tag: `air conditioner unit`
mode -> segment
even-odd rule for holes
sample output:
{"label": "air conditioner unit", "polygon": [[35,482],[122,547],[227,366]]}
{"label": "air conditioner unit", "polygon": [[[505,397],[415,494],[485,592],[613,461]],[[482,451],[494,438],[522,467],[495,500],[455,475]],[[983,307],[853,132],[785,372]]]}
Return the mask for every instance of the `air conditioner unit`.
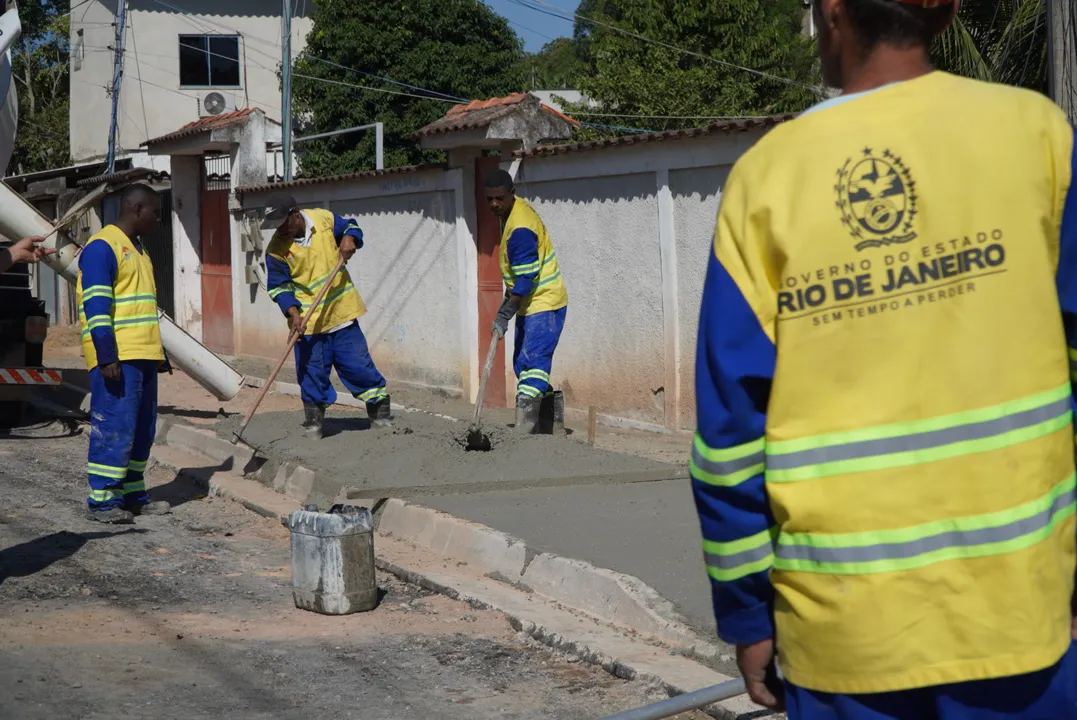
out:
{"label": "air conditioner unit", "polygon": [[211,117],[236,110],[236,102],[234,94],[217,91],[212,91],[203,93],[198,96],[199,118]]}

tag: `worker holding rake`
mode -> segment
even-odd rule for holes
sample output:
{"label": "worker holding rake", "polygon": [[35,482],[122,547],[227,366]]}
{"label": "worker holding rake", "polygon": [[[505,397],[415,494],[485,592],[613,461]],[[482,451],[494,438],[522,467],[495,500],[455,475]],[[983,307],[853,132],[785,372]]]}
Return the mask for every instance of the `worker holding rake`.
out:
{"label": "worker holding rake", "polygon": [[[330,372],[334,367],[345,387],[366,404],[368,415],[373,423],[383,425],[389,423],[391,405],[384,378],[371,359],[366,339],[358,323],[366,308],[345,267],[333,274],[339,258],[350,259],[363,244],[363,233],[355,221],[321,209],[299,209],[290,194],[276,194],[269,198],[263,228],[275,231],[266,253],[267,289],[288,320],[289,330],[301,336],[293,347],[304,410],[304,428],[309,438],[321,439],[326,407],[336,400],[336,391],[330,380]],[[327,281],[330,286],[306,325],[304,318]]]}
{"label": "worker holding rake", "polygon": [[698,424],[690,467],[719,635],[737,648],[737,661],[752,700],[771,709],[786,707],[791,720],[1058,720],[1077,717],[1077,628],[1073,615],[1077,506],[1071,373],[1077,365],[1077,171],[1074,130],[1059,109],[1038,93],[950,76],[930,67],[929,44],[955,17],[955,0],[812,0],[825,80],[844,93],[775,128],[736,163],[723,189],[699,324],[696,383]]}

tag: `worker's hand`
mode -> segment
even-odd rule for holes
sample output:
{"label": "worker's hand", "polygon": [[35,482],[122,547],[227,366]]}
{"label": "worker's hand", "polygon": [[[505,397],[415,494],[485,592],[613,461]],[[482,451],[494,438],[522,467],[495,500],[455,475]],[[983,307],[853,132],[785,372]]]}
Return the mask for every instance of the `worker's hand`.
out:
{"label": "worker's hand", "polygon": [[345,261],[349,261],[355,253],[357,249],[354,237],[350,235],[344,235],[340,243],[339,250],[341,255]]}
{"label": "worker's hand", "polygon": [[305,324],[303,316],[298,307],[292,306],[288,311],[289,324],[292,332],[302,336],[305,332]]}
{"label": "worker's hand", "polygon": [[775,646],[773,638],[749,645],[738,645],[736,649],[738,667],[743,677],[749,695],[753,702],[766,708],[779,712],[784,710],[784,688],[777,675],[775,661]]}
{"label": "worker's hand", "polygon": [[106,380],[115,381],[122,381],[122,368],[120,362],[115,362],[109,364],[100,366],[101,374]]}
{"label": "worker's hand", "polygon": [[169,375],[173,375],[173,369],[171,365],[170,361],[166,354],[164,359],[159,363],[157,372],[160,374],[168,373]]}
{"label": "worker's hand", "polygon": [[22,239],[10,246],[9,251],[13,263],[35,263],[48,256],[57,252],[56,248],[44,248],[37,245],[45,240],[44,236],[33,236]]}
{"label": "worker's hand", "polygon": [[493,331],[499,338],[504,338],[507,332],[508,326],[511,319],[517,312],[517,303],[512,296],[508,296],[500,307],[493,324]]}

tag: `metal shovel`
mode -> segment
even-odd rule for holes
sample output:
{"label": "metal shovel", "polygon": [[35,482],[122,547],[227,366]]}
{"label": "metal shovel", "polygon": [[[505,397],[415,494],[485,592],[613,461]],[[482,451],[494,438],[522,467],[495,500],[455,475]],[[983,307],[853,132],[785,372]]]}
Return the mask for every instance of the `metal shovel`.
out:
{"label": "metal shovel", "polygon": [[480,420],[486,386],[494,361],[500,337],[496,330],[493,330],[487,356],[482,372],[473,419],[469,427],[466,442],[466,449],[470,451],[489,451],[492,446],[489,436],[483,432]]}

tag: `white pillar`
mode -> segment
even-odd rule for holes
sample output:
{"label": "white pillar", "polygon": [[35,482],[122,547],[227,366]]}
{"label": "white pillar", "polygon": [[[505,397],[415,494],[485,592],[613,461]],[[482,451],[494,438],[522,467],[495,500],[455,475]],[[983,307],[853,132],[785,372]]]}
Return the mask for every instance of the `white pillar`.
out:
{"label": "white pillar", "polygon": [[202,311],[200,243],[201,238],[200,215],[201,183],[201,158],[197,156],[172,156],[171,161],[171,172],[173,199],[172,206],[172,219],[174,254],[175,323],[199,341],[202,337]]}
{"label": "white pillar", "polygon": [[471,167],[471,184],[465,182],[466,168],[457,168],[447,171],[454,198],[456,253],[457,259],[457,277],[460,289],[458,297],[460,322],[459,327],[460,339],[459,356],[463,361],[461,369],[463,395],[470,402],[475,402],[477,398],[480,368],[479,364],[478,335],[479,329],[477,251],[476,243],[468,221],[466,197],[470,191],[473,195],[474,179],[474,166],[472,162]]}
{"label": "white pillar", "polygon": [[664,358],[665,381],[664,386],[664,425],[671,429],[678,429],[680,422],[680,322],[679,315],[674,204],[669,185],[669,171],[667,167],[656,171],[663,312],[664,325],[663,330],[665,351]]}

